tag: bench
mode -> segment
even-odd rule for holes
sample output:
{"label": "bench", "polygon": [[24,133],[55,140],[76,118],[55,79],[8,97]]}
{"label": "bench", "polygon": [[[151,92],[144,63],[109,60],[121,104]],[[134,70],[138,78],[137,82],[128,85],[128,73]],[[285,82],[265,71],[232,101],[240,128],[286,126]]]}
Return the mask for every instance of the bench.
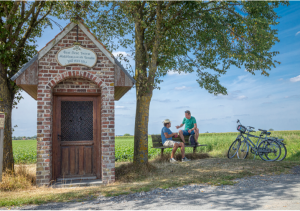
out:
{"label": "bench", "polygon": [[[161,135],[151,135],[152,139],[152,141],[153,147],[151,148],[161,149],[161,156],[163,156],[164,149],[167,148],[174,148],[172,147],[167,147],[163,146],[162,142]],[[185,143],[185,148],[188,147],[193,147],[193,153],[195,153],[197,147],[204,146],[208,146],[206,145],[200,145],[202,144],[194,145],[190,145],[189,142],[189,136],[184,136],[184,138],[186,145]],[[181,138],[179,136],[176,138],[172,137],[172,140],[175,141],[182,142]]]}

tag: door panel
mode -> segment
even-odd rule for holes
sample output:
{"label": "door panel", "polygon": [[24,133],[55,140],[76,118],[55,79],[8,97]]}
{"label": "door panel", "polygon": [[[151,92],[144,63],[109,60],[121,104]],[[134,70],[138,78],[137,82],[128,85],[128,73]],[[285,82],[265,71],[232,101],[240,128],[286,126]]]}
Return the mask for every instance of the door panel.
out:
{"label": "door panel", "polygon": [[95,118],[100,116],[99,103],[100,97],[60,96],[55,96],[54,105],[55,104],[53,126],[53,172],[53,179],[60,178],[69,177],[96,176],[100,179],[100,139],[99,135],[100,125],[100,118]]}

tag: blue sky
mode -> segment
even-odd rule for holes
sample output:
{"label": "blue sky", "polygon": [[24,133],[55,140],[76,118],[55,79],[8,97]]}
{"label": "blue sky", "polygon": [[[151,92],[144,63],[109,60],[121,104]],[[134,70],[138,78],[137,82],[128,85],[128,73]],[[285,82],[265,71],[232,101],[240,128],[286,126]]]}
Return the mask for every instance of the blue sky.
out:
{"label": "blue sky", "polygon": [[[150,134],[159,134],[162,126],[163,119],[167,118],[172,121],[172,125],[171,130],[174,132],[179,131],[174,127],[180,124],[184,116],[184,111],[188,109],[196,119],[199,127],[200,133],[209,132],[232,132],[236,131],[236,120],[240,119],[243,124],[253,126],[256,128],[280,130],[300,130],[300,91],[300,2],[290,2],[290,6],[286,7],[281,7],[275,10],[281,17],[280,24],[276,26],[280,42],[275,45],[272,50],[281,52],[276,58],[281,64],[271,70],[269,78],[258,74],[254,76],[244,70],[246,69],[233,67],[220,79],[221,83],[227,87],[228,95],[224,96],[215,96],[200,88],[197,82],[195,73],[185,74],[178,74],[171,71],[163,78],[164,82],[160,85],[161,89],[154,91],[152,100],[150,105],[149,126],[148,130]],[[12,121],[13,125],[18,125],[15,129],[13,136],[31,136],[36,135],[36,121],[37,102],[24,92],[21,92],[24,98],[13,112]],[[136,102],[135,89],[132,89],[118,101],[115,102],[116,109],[115,114],[115,135],[121,135],[127,133],[134,134],[134,129]],[[47,28],[42,37],[38,39],[38,50],[45,46],[60,30],[57,26],[53,30]],[[126,54],[126,49],[121,49],[113,54],[121,53]],[[69,23],[65,21],[58,21],[64,27]],[[131,64],[134,68],[134,63],[132,60]]]}

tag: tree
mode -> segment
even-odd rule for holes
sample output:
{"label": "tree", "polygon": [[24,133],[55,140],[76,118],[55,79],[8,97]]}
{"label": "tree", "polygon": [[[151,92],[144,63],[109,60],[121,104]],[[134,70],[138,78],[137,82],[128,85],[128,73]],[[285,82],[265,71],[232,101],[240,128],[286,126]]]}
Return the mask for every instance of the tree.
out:
{"label": "tree", "polygon": [[[227,94],[226,88],[220,84],[219,79],[232,65],[240,68],[244,66],[249,73],[254,75],[256,70],[266,77],[270,74],[266,72],[280,63],[272,58],[280,52],[269,51],[275,42],[279,42],[277,31],[273,26],[277,25],[278,17],[274,10],[280,5],[288,5],[288,2],[283,2],[213,1],[186,1],[182,2],[172,1],[133,1],[135,2],[125,1],[121,2],[99,2],[100,14],[87,21],[92,30],[105,45],[111,50],[115,50],[120,46],[127,48],[134,46],[131,56],[135,59],[134,77],[136,81],[136,96],[137,100],[134,139],[134,163],[148,163],[148,126],[149,108],[153,90],[159,87],[162,78],[170,70],[181,72],[196,72],[198,77],[197,81],[200,87],[206,89],[209,93],[218,94]],[[114,39],[119,39],[118,44],[114,44]],[[126,60],[120,55],[120,59]]]}
{"label": "tree", "polygon": [[274,129],[270,128],[269,131],[274,131]]}
{"label": "tree", "polygon": [[123,135],[125,136],[132,136],[128,133],[127,133],[125,134]]}
{"label": "tree", "polygon": [[2,1],[0,4],[0,91],[0,111],[5,112],[6,114],[4,136],[4,148],[3,153],[4,157],[3,162],[3,170],[8,169],[13,170],[14,162],[13,163],[11,119],[12,109],[22,98],[20,90],[10,78],[27,62],[37,53],[35,42],[36,42],[36,37],[40,37],[43,31],[43,27],[53,27],[53,22],[58,25],[58,24],[51,19],[50,16],[54,16],[58,18],[71,19],[74,21],[75,13],[81,17],[86,17],[88,13],[88,9],[93,9],[91,2],[81,2],[77,4],[73,2],[38,1],[31,2],[23,1]]}

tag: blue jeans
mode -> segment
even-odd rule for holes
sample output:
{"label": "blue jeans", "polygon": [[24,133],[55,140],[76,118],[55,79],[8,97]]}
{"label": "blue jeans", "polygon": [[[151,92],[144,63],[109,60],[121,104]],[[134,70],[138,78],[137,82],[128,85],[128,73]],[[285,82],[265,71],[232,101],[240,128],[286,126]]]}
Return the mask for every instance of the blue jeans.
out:
{"label": "blue jeans", "polygon": [[196,134],[195,133],[193,129],[190,134],[188,131],[189,130],[182,130],[184,136],[192,135]]}

